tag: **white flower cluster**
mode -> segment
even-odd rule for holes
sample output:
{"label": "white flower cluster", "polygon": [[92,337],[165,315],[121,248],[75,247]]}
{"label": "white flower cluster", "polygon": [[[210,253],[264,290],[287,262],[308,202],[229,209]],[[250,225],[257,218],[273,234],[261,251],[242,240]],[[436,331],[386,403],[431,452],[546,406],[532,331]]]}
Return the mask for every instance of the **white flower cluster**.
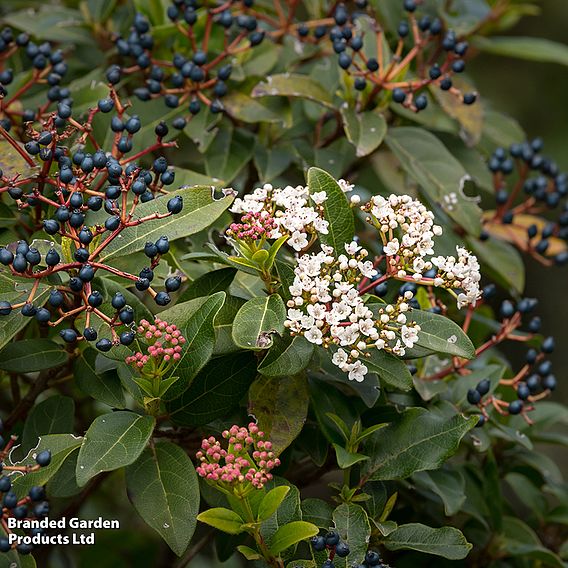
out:
{"label": "white flower cluster", "polygon": [[[475,256],[462,248],[458,248],[458,261],[453,257],[440,257],[430,258],[434,253],[434,237],[442,235],[442,228],[434,223],[434,214],[418,201],[407,195],[392,194],[387,198],[375,196],[361,208],[370,214],[368,220],[379,230],[383,243],[383,251],[386,256],[390,273],[400,278],[410,277],[415,281],[452,289],[457,288],[464,291],[458,295],[458,308],[471,304],[475,305],[480,296],[479,282],[481,277],[479,271],[479,265]],[[434,266],[439,270],[433,280],[424,277],[424,273],[431,270]]]}
{"label": "white flower cluster", "polygon": [[377,310],[377,315],[365,304],[356,287],[363,277],[372,279],[377,273],[372,262],[366,259],[369,253],[354,241],[345,245],[345,253],[335,258],[333,247],[322,245],[322,251],[316,254],[306,254],[298,258],[294,281],[289,290],[292,297],[288,302],[288,312],[285,324],[292,334],[301,334],[310,342],[328,348],[332,346],[337,349],[332,358],[333,363],[348,374],[350,380],[362,381],[369,369],[363,362],[369,348],[383,349],[401,356],[416,343],[420,327],[414,322],[409,322],[406,314],[410,309],[407,301],[413,297],[409,291],[394,305],[385,305]]}
{"label": "white flower cluster", "polygon": [[432,263],[437,267],[438,271],[434,284],[438,286],[445,285],[463,290],[463,293],[458,294],[457,301],[458,308],[472,304],[473,306],[481,295],[479,283],[481,277],[480,272],[480,268],[477,257],[462,247],[456,247],[457,257],[451,256],[447,257],[439,256],[431,259]]}
{"label": "white flower cluster", "polygon": [[275,188],[270,184],[265,184],[261,187],[256,188],[253,192],[235,200],[230,210],[236,213],[251,213],[268,212],[273,219],[276,226],[268,233],[268,238],[277,239],[284,235],[290,235],[287,243],[297,251],[301,251],[309,244],[308,235],[317,233],[328,234],[329,223],[324,219],[320,206],[327,198],[326,191],[311,194],[311,200],[315,206],[310,205],[310,193],[308,188],[303,186],[287,186],[283,188]]}

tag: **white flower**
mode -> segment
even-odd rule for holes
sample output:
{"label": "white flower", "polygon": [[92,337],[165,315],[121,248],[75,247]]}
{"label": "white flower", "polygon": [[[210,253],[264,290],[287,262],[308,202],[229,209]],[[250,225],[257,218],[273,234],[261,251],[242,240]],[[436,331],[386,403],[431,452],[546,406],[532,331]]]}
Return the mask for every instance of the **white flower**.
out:
{"label": "white flower", "polygon": [[406,347],[412,348],[418,340],[418,327],[408,327],[407,325],[403,325],[401,329],[401,338]]}
{"label": "white flower", "polygon": [[352,366],[348,374],[349,380],[354,380],[358,382],[363,382],[364,378],[368,371],[368,368],[359,361],[356,361]]}
{"label": "white flower", "polygon": [[394,238],[394,239],[390,241],[383,247],[383,251],[385,255],[389,256],[393,256],[396,255],[400,248],[400,246],[399,242],[397,238]]}
{"label": "white flower", "polygon": [[340,367],[348,362],[348,355],[343,349],[339,348],[336,353],[334,353],[332,357],[332,361],[336,366]]}
{"label": "white flower", "polygon": [[320,192],[316,192],[311,194],[311,198],[313,202],[319,205],[323,203],[327,200],[327,194],[324,190]]}
{"label": "white flower", "polygon": [[308,246],[309,242],[307,238],[305,233],[302,233],[298,231],[294,231],[290,237],[287,242],[293,248],[297,251],[301,251],[303,249]]}
{"label": "white flower", "polygon": [[304,335],[307,340],[312,343],[320,345],[322,344],[322,332],[316,327],[311,327]]}

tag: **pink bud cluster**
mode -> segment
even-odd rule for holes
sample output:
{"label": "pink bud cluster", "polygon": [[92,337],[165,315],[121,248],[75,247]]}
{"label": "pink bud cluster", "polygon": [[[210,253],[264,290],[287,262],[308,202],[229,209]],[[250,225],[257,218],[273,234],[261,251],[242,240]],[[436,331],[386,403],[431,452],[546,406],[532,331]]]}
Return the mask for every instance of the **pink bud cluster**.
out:
{"label": "pink bud cluster", "polygon": [[272,442],[263,440],[264,432],[260,431],[256,424],[250,423],[247,428],[234,425],[228,430],[224,431],[222,435],[228,442],[228,450],[223,449],[220,442],[212,436],[202,440],[201,450],[197,452],[196,456],[201,463],[196,469],[197,473],[202,477],[208,480],[219,483],[223,486],[231,486],[246,483],[250,483],[254,488],[261,489],[273,476],[269,471],[280,465],[280,461],[272,450]]}
{"label": "pink bud cluster", "polygon": [[146,354],[140,351],[125,358],[126,363],[135,367],[141,368],[152,359],[157,363],[174,361],[178,361],[181,357],[182,345],[187,342],[175,324],[169,324],[156,316],[153,324],[144,319],[140,321],[137,331],[139,335],[143,339],[147,346]]}
{"label": "pink bud cluster", "polygon": [[268,211],[264,210],[259,212],[250,212],[241,216],[240,223],[232,223],[227,231],[228,236],[241,240],[257,240],[265,236],[270,238],[270,234],[277,226],[275,219]]}

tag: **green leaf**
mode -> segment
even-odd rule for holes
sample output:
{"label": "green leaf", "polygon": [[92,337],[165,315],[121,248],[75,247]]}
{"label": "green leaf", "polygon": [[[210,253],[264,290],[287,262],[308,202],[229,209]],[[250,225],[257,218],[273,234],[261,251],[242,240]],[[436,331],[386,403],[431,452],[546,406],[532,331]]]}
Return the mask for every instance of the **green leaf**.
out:
{"label": "green leaf", "polygon": [[124,394],[120,380],[117,373],[114,369],[103,372],[97,371],[95,364],[98,352],[90,348],[82,352],[79,358],[75,359],[74,374],[78,388],[88,395],[114,408],[124,408],[126,405]]}
{"label": "green leaf", "polygon": [[[145,242],[156,240],[163,235],[167,235],[170,241],[194,234],[208,227],[229,207],[234,197],[234,192],[227,190],[223,198],[215,199],[212,186],[194,186],[180,189],[172,194],[183,198],[183,208],[180,213],[161,219],[151,220],[133,227],[126,228],[120,234],[120,238],[114,239],[105,249],[103,255],[105,260],[131,254],[143,249]],[[162,213],[167,212],[168,197],[139,204],[136,210],[136,217],[143,217],[157,212]]]}
{"label": "green leaf", "polygon": [[309,398],[307,380],[304,375],[293,375],[276,378],[259,376],[252,385],[249,392],[249,413],[256,417],[259,428],[266,433],[267,438],[271,440],[274,452],[278,455],[291,444],[301,431],[307,417]]}
{"label": "green leaf", "polygon": [[421,329],[418,335],[418,340],[417,345],[438,353],[445,353],[456,356],[471,359],[475,357],[475,348],[468,336],[463,331],[461,327],[449,319],[441,315],[421,310],[413,310],[411,314],[411,319],[420,325]]}
{"label": "green leaf", "polygon": [[28,339],[15,342],[9,344],[0,351],[0,369],[10,372],[19,373],[27,373],[44,370],[62,365],[66,363],[68,355],[63,347],[47,339],[41,339]]}
{"label": "green leaf", "polygon": [[269,518],[275,513],[290,490],[290,487],[283,485],[271,489],[263,498],[259,506],[257,517],[258,521],[263,521]]}
{"label": "green leaf", "polygon": [[[0,272],[0,297],[4,300],[14,304],[27,300],[32,284],[29,280],[13,276],[4,272]],[[22,317],[20,310],[12,310],[10,314],[2,317],[0,328],[0,348],[4,347],[16,334],[30,323],[31,318]],[[37,307],[42,306],[46,302],[50,291],[50,287],[44,284],[40,283],[34,299],[34,304]]]}
{"label": "green leaf", "polygon": [[333,101],[329,91],[325,89],[322,85],[307,75],[286,73],[266,77],[265,81],[258,83],[251,92],[252,97],[279,96],[297,97],[313,101],[328,107],[333,108]]}
{"label": "green leaf", "polygon": [[126,410],[101,415],[95,419],[87,431],[79,452],[76,472],[78,485],[83,486],[92,478],[101,472],[114,470],[131,464],[140,456],[152,434],[156,420],[150,416],[142,416]]}
{"label": "green leaf", "polygon": [[259,560],[261,559],[261,555],[255,550],[248,546],[244,545],[238,545],[237,549],[246,559],[250,561]]}
{"label": "green leaf", "polygon": [[289,487],[289,491],[275,513],[261,524],[261,534],[264,539],[270,548],[272,538],[280,528],[294,521],[301,520],[302,516],[300,505],[300,493],[297,487],[291,484],[285,479],[277,477],[267,485],[267,489],[278,486],[285,485]]}
{"label": "green leaf", "polygon": [[38,444],[39,438],[46,435],[73,433],[75,404],[72,398],[60,395],[54,395],[35,405],[31,410],[25,422],[20,445],[13,450],[20,457]]}
{"label": "green leaf", "polygon": [[36,465],[35,456],[43,450],[50,450],[52,455],[50,464],[36,471],[30,472],[25,475],[17,476],[14,480],[14,489],[19,496],[25,495],[33,485],[41,486],[44,485],[55,475],[69,455],[81,445],[83,438],[75,436],[72,434],[50,434],[41,437],[38,444],[32,448],[24,459],[13,465]]}
{"label": "green leaf", "polygon": [[146,522],[160,534],[177,555],[181,556],[187,547],[195,530],[200,498],[198,480],[191,460],[183,449],[170,442],[161,442],[152,447],[146,448],[137,460],[126,469],[126,483],[129,498],[138,512]]}
{"label": "green leaf", "polygon": [[176,306],[182,303],[199,297],[210,296],[220,291],[226,291],[232,283],[237,272],[236,268],[228,267],[213,271],[208,272],[191,282],[178,299]]}
{"label": "green leaf", "polygon": [[167,408],[172,420],[176,423],[186,426],[202,425],[223,416],[238,404],[249,388],[256,375],[256,360],[252,353],[248,352],[240,353],[217,358],[209,362],[198,374],[189,388],[178,398],[168,403]]}
{"label": "green leaf", "polygon": [[307,181],[310,193],[325,191],[327,195],[327,200],[323,203],[324,215],[329,224],[328,234],[319,233],[319,237],[321,242],[333,247],[337,254],[342,254],[344,251],[344,244],[351,242],[355,233],[354,222],[354,217],[347,198],[335,179],[330,174],[323,170],[318,168],[313,167],[308,170],[307,177]]}
{"label": "green leaf", "polygon": [[408,408],[390,425],[376,432],[364,445],[365,454],[370,455],[371,459],[364,464],[365,474],[372,480],[402,479],[416,472],[439,468],[444,461],[456,452],[459,444],[464,435],[477,424],[478,417],[465,418],[460,414],[447,418],[421,408]]}
{"label": "green leaf", "polygon": [[384,545],[390,550],[406,550],[408,549],[443,557],[452,560],[460,560],[466,557],[472,548],[472,544],[468,543],[461,531],[453,527],[432,528],[419,523],[409,523],[411,524],[401,525],[384,539]]}
{"label": "green leaf", "polygon": [[350,552],[346,559],[341,559],[337,558],[337,564],[338,568],[345,568],[354,563],[361,563],[364,559],[368,547],[371,530],[367,514],[363,508],[359,505],[353,504],[342,504],[334,510],[333,515],[334,524],[342,539],[349,544]]}
{"label": "green leaf", "polygon": [[[250,133],[244,130],[224,127],[220,129],[215,138],[209,147],[205,156],[205,168],[207,175],[217,178],[221,178],[228,184],[235,178],[252,157],[254,146],[254,139]],[[204,228],[209,225],[215,219],[213,219],[201,228]]]}
{"label": "green leaf", "polygon": [[180,377],[168,391],[165,398],[171,400],[181,395],[188,387],[201,369],[206,365],[213,353],[215,342],[215,336],[214,321],[226,298],[225,292],[220,291],[207,298],[198,298],[175,306],[161,313],[160,317],[169,323],[175,323],[186,339],[182,352],[182,358],[171,368],[171,375]]}
{"label": "green leaf", "polygon": [[425,471],[419,472],[413,475],[413,481],[419,486],[431,491],[440,497],[444,505],[445,515],[450,516],[454,515],[460,510],[466,499],[465,490],[465,482],[463,477],[459,471],[453,470],[435,470],[433,471]]}
{"label": "green leaf", "polygon": [[568,66],[568,46],[544,38],[504,36],[496,36],[489,38],[487,37],[475,36],[473,43],[479,50],[499,55],[518,58],[526,60],[554,63]]}
{"label": "green leaf", "polygon": [[338,466],[342,469],[349,468],[355,464],[365,460],[369,459],[369,456],[358,453],[348,451],[338,444],[332,444],[336,452],[337,462]]}
{"label": "green leaf", "polygon": [[259,365],[258,370],[261,374],[271,377],[278,377],[298,374],[308,366],[312,357],[314,350],[314,345],[306,340],[303,336],[298,335],[294,337],[287,335],[283,337],[275,336],[273,340],[273,344]]}
{"label": "green leaf", "polygon": [[[391,128],[386,138],[387,143],[400,162],[403,168],[424,190],[430,199],[440,205],[449,216],[471,234],[478,235],[481,229],[481,211],[474,199],[469,198],[464,194],[462,186],[469,176],[461,164],[434,135],[424,129],[412,127]],[[452,205],[445,200],[451,194],[455,195],[457,202]]]}
{"label": "green leaf", "polygon": [[243,93],[236,91],[223,98],[223,105],[228,114],[234,118],[247,123],[270,122],[282,122],[283,118],[265,105]]}
{"label": "green leaf", "polygon": [[322,499],[309,498],[302,501],[301,505],[302,513],[302,519],[312,523],[321,528],[327,530],[332,526],[332,517],[333,509],[331,505]]}
{"label": "green leaf", "polygon": [[306,540],[318,534],[319,530],[316,526],[305,521],[294,521],[279,528],[272,538],[270,545],[270,551],[274,554],[278,554],[297,543],[303,540]]}
{"label": "green leaf", "polygon": [[228,295],[223,306],[216,316],[214,323],[216,341],[213,355],[218,356],[241,350],[234,342],[232,338],[232,328],[235,316],[238,311],[246,301],[239,297]]}
{"label": "green leaf", "polygon": [[387,385],[397,390],[408,391],[412,388],[412,377],[406,364],[400,359],[393,355],[382,350],[373,349],[367,352],[371,357],[365,358],[364,363],[370,371],[376,373],[379,377],[381,385]]}
{"label": "green leaf", "polygon": [[81,26],[83,19],[79,11],[61,6],[40,5],[33,13],[32,19],[28,9],[17,11],[12,9],[7,13],[3,15],[3,23],[25,31],[39,40],[59,42],[68,42],[74,44],[81,44],[92,45],[92,36],[87,29]]}
{"label": "green leaf", "polygon": [[517,293],[522,293],[525,286],[525,268],[523,258],[513,245],[496,238],[491,238],[486,241],[481,241],[476,239],[470,238],[468,242],[474,252],[478,257],[480,261],[503,286],[513,288]]}
{"label": "green leaf", "polygon": [[276,294],[269,295],[271,296],[254,298],[248,301],[241,307],[236,316],[233,325],[232,334],[235,344],[244,349],[267,349],[273,345],[272,334],[277,333],[281,335],[284,331],[284,322],[286,318],[286,308],[280,296]]}
{"label": "green leaf", "polygon": [[512,144],[521,142],[526,139],[526,135],[517,121],[509,116],[490,109],[485,109],[485,119],[483,127],[483,135],[491,142],[493,146],[502,146],[506,147]]}
{"label": "green leaf", "polygon": [[383,115],[377,112],[371,111],[358,113],[354,110],[346,106],[342,106],[341,113],[347,138],[355,146],[357,157],[362,157],[372,153],[375,149],[379,147],[385,136],[387,131],[387,126],[386,121]]}
{"label": "green leaf", "polygon": [[223,508],[212,508],[201,513],[197,516],[197,520],[229,534],[238,534],[243,532],[242,526],[244,522],[242,518],[236,513],[229,509]]}

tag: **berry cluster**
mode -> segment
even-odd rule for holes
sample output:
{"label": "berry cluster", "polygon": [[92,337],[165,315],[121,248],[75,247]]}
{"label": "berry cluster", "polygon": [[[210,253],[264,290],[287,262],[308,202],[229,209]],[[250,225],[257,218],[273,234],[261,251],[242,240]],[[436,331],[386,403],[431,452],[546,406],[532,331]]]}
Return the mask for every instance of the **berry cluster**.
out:
{"label": "berry cluster", "polygon": [[[482,238],[488,238],[490,234],[506,239],[544,265],[555,263],[560,265],[568,262],[568,251],[565,244],[568,239],[568,175],[560,171],[557,164],[552,160],[542,155],[543,143],[541,139],[537,138],[520,144],[512,144],[508,150],[500,147],[495,150],[488,161],[488,168],[492,172],[495,192],[496,209],[485,216],[485,228]],[[560,207],[561,211],[556,221],[547,221],[542,215],[548,217],[547,213]]]}
{"label": "berry cluster", "polygon": [[[149,21],[142,14],[136,14],[129,36],[115,38],[119,55],[133,61],[130,65],[112,65],[107,71],[107,80],[115,86],[123,77],[134,74],[142,79],[144,85],[135,88],[134,93],[143,102],[162,97],[166,106],[173,109],[184,106],[188,111],[173,120],[172,126],[181,130],[205,105],[213,114],[225,111],[222,99],[227,93],[235,56],[256,47],[267,37],[279,43],[287,37],[316,47],[325,55],[331,49],[337,56],[337,64],[353,78],[354,88],[362,94],[361,108],[375,104],[378,96],[385,92],[390,93],[393,101],[417,112],[426,108],[429,100],[423,91],[433,85],[457,97],[466,105],[472,105],[478,96],[474,92],[464,93],[453,83],[452,77],[464,71],[468,43],[460,40],[452,30],[444,30],[443,21],[426,16],[416,18],[417,1],[405,0],[403,5],[409,16],[397,28],[397,41],[390,60],[384,50],[385,32],[365,0],[357,0],[351,13],[343,3],[335,3],[325,17],[297,22],[300,2],[282,3],[276,0],[272,6],[258,5],[252,0],[227,1],[213,8],[195,0],[173,0],[167,14],[180,33],[184,49],[174,53],[173,59],[161,59],[164,53],[153,39]],[[371,16],[378,52],[375,58],[364,54],[364,33],[356,23],[361,16]],[[412,79],[400,79],[415,62]]]}
{"label": "berry cluster", "polygon": [[[467,105],[473,104],[478,96],[474,92],[462,93],[452,80],[453,75],[463,73],[465,69],[464,58],[468,49],[468,43],[459,39],[453,30],[445,30],[441,19],[431,19],[428,15],[418,18],[415,14],[418,2],[411,0],[404,0],[404,6],[409,18],[401,21],[397,29],[398,38],[390,61],[384,50],[385,33],[374,17],[377,52],[376,58],[365,55],[363,36],[357,28],[356,20],[360,13],[349,14],[344,4],[337,5],[333,14],[334,25],[329,31],[323,26],[315,29],[316,37],[328,33],[340,67],[354,77],[353,87],[363,94],[362,106],[368,106],[384,91],[390,92],[394,101],[415,112],[419,112],[427,107],[429,101],[424,90],[433,85],[452,94]],[[413,78],[400,80],[414,62],[416,62]]]}
{"label": "berry cluster", "polygon": [[235,492],[242,496],[254,488],[261,489],[272,477],[271,470],[280,465],[280,461],[272,451],[272,442],[263,440],[264,432],[260,431],[256,424],[250,423],[247,428],[235,425],[222,433],[222,437],[229,442],[227,449],[222,448],[221,443],[212,436],[203,440],[201,446],[201,450],[197,452],[196,456],[200,463],[196,470],[199,475],[211,482],[218,488],[227,492]]}
{"label": "berry cluster", "polygon": [[[230,78],[233,68],[231,61],[234,56],[260,44],[264,40],[265,32],[259,29],[257,18],[247,12],[252,2],[245,0],[241,2],[227,2],[215,7],[202,6],[195,0],[174,0],[168,11],[168,16],[175,24],[185,43],[190,45],[190,53],[175,53],[171,60],[162,60],[154,55],[154,45],[149,22],[142,14],[136,14],[133,26],[127,38],[119,37],[115,41],[118,53],[133,60],[133,64],[124,68],[114,64],[107,71],[107,80],[115,86],[124,75],[136,74],[143,78],[144,84],[133,91],[142,102],[159,97],[163,99],[166,106],[173,109],[185,105],[188,112],[172,121],[174,128],[183,129],[188,120],[200,112],[204,105],[214,114],[224,110],[221,100],[228,92],[227,82]],[[199,29],[203,29],[202,34],[197,34]]]}
{"label": "berry cluster", "polygon": [[[135,339],[132,330],[117,334],[115,327],[133,324],[134,314],[121,293],[115,295],[111,303],[115,313],[109,316],[101,310],[105,293],[95,288],[94,280],[99,270],[124,278],[139,291],[148,291],[158,305],[164,306],[170,302],[169,292],[177,290],[181,284],[178,278],[168,278],[165,284],[166,290],[157,292],[151,286],[160,257],[169,251],[169,242],[166,236],[146,245],[145,252],[151,262],[135,276],[103,262],[107,247],[128,228],[179,213],[184,208],[181,196],[170,197],[161,213],[156,211],[145,215],[137,214],[138,205],[166,194],[165,186],[173,184],[174,172],[163,157],[156,158],[150,169],[143,169],[136,161],[159,149],[172,145],[161,140],[168,130],[162,123],[156,127],[157,140],[154,144],[129,157],[124,156],[132,149],[132,138],[142,127],[137,116],[126,117],[126,107],[112,90],[110,97],[99,101],[97,107],[90,110],[84,123],[72,118],[72,107],[64,103],[58,104],[58,111],[42,121],[40,130],[28,129],[29,141],[22,147],[6,132],[0,132],[28,163],[29,169],[11,176],[0,173],[0,193],[5,193],[14,200],[22,213],[21,230],[32,235],[39,227],[50,236],[59,235],[62,246],[54,244],[43,255],[33,242],[26,238],[0,249],[0,264],[8,267],[13,276],[33,282],[26,299],[13,305],[6,301],[0,302],[0,315],[7,315],[14,309],[22,308],[22,315],[35,318],[42,324],[56,326],[69,318],[72,327],[61,330],[61,338],[70,343],[78,339],[97,340],[99,333],[91,324],[91,317],[95,315],[111,328],[112,341],[104,337],[96,343],[99,350],[108,351],[114,343],[130,344]],[[96,114],[111,112],[114,108],[116,112],[110,125],[115,134],[111,151],[103,151],[93,134],[92,123]],[[41,283],[53,286],[46,309],[33,303]],[[76,331],[79,316],[84,316],[83,331]],[[102,209],[106,214],[105,219],[96,213]],[[93,153],[85,151],[92,145]]]}
{"label": "berry cluster", "polygon": [[[42,119],[46,114],[52,103],[69,101],[70,93],[68,88],[60,86],[62,79],[66,75],[68,68],[61,50],[56,50],[48,41],[38,45],[32,41],[28,33],[21,33],[15,36],[12,29],[5,27],[0,32],[0,127],[6,131],[11,130],[12,126],[23,127],[27,123]],[[24,108],[22,101],[24,95],[33,94],[34,90],[40,90],[44,85],[48,86],[47,99],[39,108]],[[31,66],[31,75],[27,80],[21,79]],[[13,93],[9,87],[14,83],[19,86]],[[22,52],[25,57],[19,57]],[[21,70],[20,74],[15,70]]]}
{"label": "berry cluster", "polygon": [[[7,535],[0,537],[0,552],[8,552],[12,549],[16,549],[21,554],[29,554],[32,549],[32,544],[25,542],[18,543],[9,536],[14,533],[8,526],[8,519],[13,518],[21,521],[26,520],[43,519],[49,512],[49,505],[45,498],[44,487],[32,486],[25,497],[21,498],[14,492],[10,475],[16,472],[21,475],[36,471],[42,467],[48,466],[51,462],[51,451],[43,450],[34,456],[36,465],[9,465],[5,462],[17,440],[17,436],[11,436],[7,443],[0,435],[0,471],[9,474],[0,476],[0,493],[2,501],[2,516],[1,521],[3,529]],[[42,533],[43,529],[34,527],[26,539]],[[0,432],[3,432],[3,425],[0,419]]]}
{"label": "berry cluster", "polygon": [[[467,392],[467,401],[481,410],[479,426],[483,425],[489,417],[488,409],[492,408],[501,415],[516,415],[521,414],[528,423],[532,423],[526,412],[534,410],[534,403],[548,396],[556,387],[557,381],[552,371],[552,362],[545,357],[553,352],[555,345],[554,338],[550,336],[541,340],[539,350],[529,346],[526,355],[526,363],[513,377],[501,379],[499,383],[502,388],[512,391],[515,397],[512,401],[509,397],[505,400],[490,393],[491,383],[486,378]],[[490,347],[506,340],[526,342],[534,340],[541,327],[541,319],[537,316],[528,317],[537,305],[537,300],[523,297],[516,305],[508,299],[501,303],[499,312],[501,323],[499,331],[477,350],[478,355]],[[522,326],[527,330],[522,334],[518,333]],[[491,294],[490,287],[487,294]]]}
{"label": "berry cluster", "polygon": [[319,552],[326,551],[329,556],[322,566],[326,568],[333,568],[333,560],[336,556],[339,558],[344,558],[348,556],[350,552],[349,546],[346,542],[341,540],[338,532],[334,530],[330,530],[324,535],[313,536],[311,540],[311,545],[314,551]]}

